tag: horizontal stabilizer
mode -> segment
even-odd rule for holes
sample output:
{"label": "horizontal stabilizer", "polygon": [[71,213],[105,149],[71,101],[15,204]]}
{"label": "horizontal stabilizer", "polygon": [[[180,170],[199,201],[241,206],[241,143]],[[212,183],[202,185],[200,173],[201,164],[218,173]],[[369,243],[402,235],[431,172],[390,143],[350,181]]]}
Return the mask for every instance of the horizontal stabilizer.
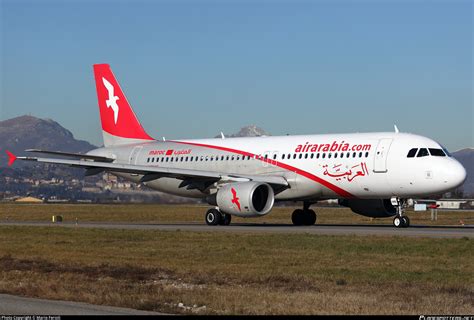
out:
{"label": "horizontal stabilizer", "polygon": [[114,159],[101,156],[89,155],[85,154],[73,153],[62,152],[56,151],[51,151],[36,149],[27,149],[26,152],[30,152],[46,154],[50,154],[68,157],[97,161],[106,162],[112,162],[115,160]]}

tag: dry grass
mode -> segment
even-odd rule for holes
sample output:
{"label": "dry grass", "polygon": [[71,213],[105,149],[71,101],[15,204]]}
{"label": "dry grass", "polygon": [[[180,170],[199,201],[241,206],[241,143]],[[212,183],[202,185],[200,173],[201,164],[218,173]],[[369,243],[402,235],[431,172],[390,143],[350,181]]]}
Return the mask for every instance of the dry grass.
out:
{"label": "dry grass", "polygon": [[[0,227],[0,292],[56,299],[63,299],[176,313],[229,314],[472,314],[474,310],[474,272],[472,268],[474,245],[472,239],[419,239],[391,237],[324,236],[300,234],[246,234],[167,231],[114,230],[52,227]],[[179,303],[197,307],[187,310],[178,307]]]}
{"label": "dry grass", "polygon": [[[99,222],[103,221],[149,223],[204,222],[204,215],[208,206],[185,205],[123,204],[40,204],[13,204],[5,203],[0,205],[0,221],[50,221],[52,215],[62,215],[66,221],[73,221],[77,218],[81,222]],[[315,210],[318,214],[317,224],[392,224],[392,218],[380,219],[373,219],[355,214],[348,208],[330,208],[316,207]],[[412,224],[433,225],[460,225],[460,219],[467,225],[474,225],[474,211],[438,211],[438,221],[430,221],[430,211],[426,212],[408,212]],[[280,223],[291,224],[291,214],[294,209],[293,207],[275,207],[271,213],[263,217],[248,219],[233,217],[233,222],[269,223]]]}

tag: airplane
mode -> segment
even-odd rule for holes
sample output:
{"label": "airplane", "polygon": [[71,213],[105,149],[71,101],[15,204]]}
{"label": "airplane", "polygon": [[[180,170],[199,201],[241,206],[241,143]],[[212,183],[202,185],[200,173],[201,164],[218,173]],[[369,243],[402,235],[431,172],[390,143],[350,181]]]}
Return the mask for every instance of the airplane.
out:
{"label": "airplane", "polygon": [[10,166],[17,160],[31,161],[85,168],[85,176],[107,172],[153,189],[180,196],[204,199],[211,207],[205,214],[205,222],[209,225],[230,225],[232,216],[247,217],[260,217],[270,213],[275,203],[282,201],[301,201],[304,208],[294,210],[291,217],[294,225],[314,225],[318,216],[310,206],[322,200],[339,198],[339,204],[348,207],[357,214],[376,218],[393,217],[393,226],[400,228],[408,227],[411,223],[405,212],[408,199],[444,193],[461,185],[466,180],[466,170],[444,147],[434,140],[418,135],[399,132],[395,125],[395,132],[332,134],[227,138],[222,134],[220,138],[209,139],[157,140],[148,135],[140,123],[108,64],[93,64],[104,146],[82,154],[33,149],[25,151],[62,157],[17,157],[8,151]]}

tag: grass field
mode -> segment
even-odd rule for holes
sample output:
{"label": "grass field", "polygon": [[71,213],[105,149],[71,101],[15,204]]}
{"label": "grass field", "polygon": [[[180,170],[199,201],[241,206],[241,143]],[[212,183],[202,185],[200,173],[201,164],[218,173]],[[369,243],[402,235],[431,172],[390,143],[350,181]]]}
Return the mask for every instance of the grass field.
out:
{"label": "grass field", "polygon": [[[175,313],[224,314],[474,314],[474,272],[473,268],[474,244],[472,239],[447,239],[357,236],[324,236],[305,234],[276,234],[87,229],[79,228],[1,226],[0,231],[0,292],[36,297],[77,301]],[[153,222],[202,221],[205,208],[186,206],[120,205],[104,206],[82,205],[0,205],[0,219],[48,220],[52,214],[61,214],[68,220],[78,217],[81,221],[103,221],[108,220]],[[319,218],[321,223],[381,223],[337,209],[321,209]],[[289,223],[290,208],[280,208],[260,221]],[[414,212],[410,219],[424,223],[423,216]],[[441,211],[438,218],[448,221],[469,217],[444,218]]]}
{"label": "grass field", "polygon": [[[65,221],[73,221],[77,218],[79,222],[99,222],[103,221],[126,222],[170,223],[179,222],[196,222],[203,223],[207,206],[187,205],[124,204],[100,205],[90,204],[5,204],[0,204],[0,221],[51,221],[52,215],[62,215]],[[355,214],[348,208],[333,208],[315,207],[318,217],[317,224],[392,224],[392,218],[378,219],[373,219]],[[407,212],[412,224],[435,225],[460,225],[460,221],[467,225],[474,225],[474,211],[438,211],[438,221],[430,221],[430,212],[411,212]],[[265,217],[248,219],[233,217],[233,222],[275,223],[291,224],[291,214],[295,207],[276,207]]]}

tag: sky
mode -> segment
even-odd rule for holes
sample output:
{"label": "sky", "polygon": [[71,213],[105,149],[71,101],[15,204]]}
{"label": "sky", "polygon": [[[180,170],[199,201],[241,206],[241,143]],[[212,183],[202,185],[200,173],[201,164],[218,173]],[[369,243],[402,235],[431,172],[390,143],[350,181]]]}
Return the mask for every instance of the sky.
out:
{"label": "sky", "polygon": [[25,114],[56,120],[74,133],[75,137],[101,146],[102,142],[92,65],[96,63],[109,63],[135,112],[148,133],[155,138],[210,138],[222,132],[232,133],[249,124],[257,125],[274,135],[349,132],[391,131],[395,123],[401,131],[416,133],[435,139],[452,151],[474,146],[473,83],[473,1],[407,1],[359,1],[355,0],[317,1],[202,1],[198,0],[156,1],[48,1],[0,0],[0,121]]}

